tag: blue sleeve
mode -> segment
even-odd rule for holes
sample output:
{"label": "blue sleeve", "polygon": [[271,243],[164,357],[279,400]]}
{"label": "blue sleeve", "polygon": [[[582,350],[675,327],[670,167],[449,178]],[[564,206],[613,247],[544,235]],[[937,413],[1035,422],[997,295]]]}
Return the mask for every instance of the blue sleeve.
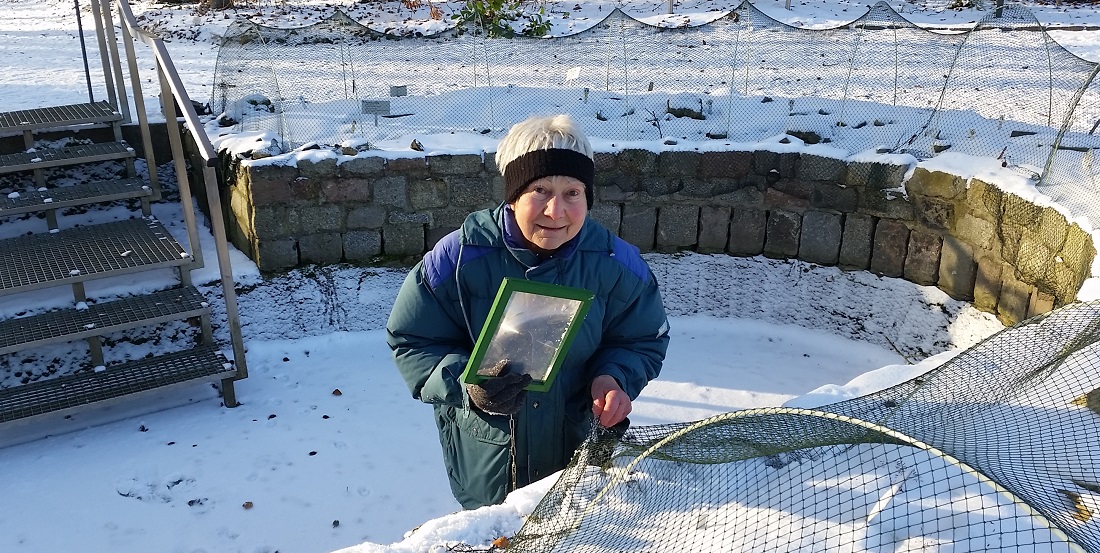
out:
{"label": "blue sleeve", "polygon": [[[387,342],[393,352],[394,360],[413,397],[426,403],[462,406],[465,401],[465,389],[460,379],[470,354],[470,345],[467,330],[459,312],[453,302],[440,298],[427,281],[422,261],[407,276],[398,294],[387,324]],[[448,287],[443,284],[440,291]]]}
{"label": "blue sleeve", "polygon": [[[669,326],[661,295],[655,278],[645,263],[636,252],[616,251],[616,255],[630,270],[637,279],[622,278],[609,299],[622,298],[621,302],[615,301],[615,311],[609,313],[600,347],[590,361],[589,366],[593,368],[595,376],[608,375],[614,377],[631,399],[636,399],[648,382],[660,374],[669,342]],[[636,285],[631,287],[628,282],[632,282]],[[613,302],[609,301],[609,311]]]}

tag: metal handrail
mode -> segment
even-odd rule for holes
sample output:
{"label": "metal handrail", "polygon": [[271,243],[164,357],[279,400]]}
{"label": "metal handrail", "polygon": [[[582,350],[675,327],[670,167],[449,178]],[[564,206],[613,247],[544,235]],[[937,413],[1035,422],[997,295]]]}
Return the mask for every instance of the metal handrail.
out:
{"label": "metal handrail", "polygon": [[[211,228],[215,243],[227,318],[238,379],[247,378],[247,366],[230,258],[216,171],[219,159],[186,91],[162,38],[140,27],[127,0],[117,0],[119,19],[124,32],[124,38],[136,37],[152,49],[161,86],[161,102],[168,129],[168,134],[182,197],[189,198],[189,187],[182,141],[182,131],[179,126],[175,107],[179,106],[185,127],[204,162],[202,174],[209,208]],[[140,75],[131,73],[135,93],[140,94]],[[193,217],[186,214],[189,204],[185,209],[189,232],[194,228]],[[127,48],[128,61],[132,64],[136,63],[132,49]],[[224,397],[227,407],[236,405],[236,398]],[[135,103],[142,103],[141,98],[135,98]],[[151,173],[156,167],[149,167]]]}

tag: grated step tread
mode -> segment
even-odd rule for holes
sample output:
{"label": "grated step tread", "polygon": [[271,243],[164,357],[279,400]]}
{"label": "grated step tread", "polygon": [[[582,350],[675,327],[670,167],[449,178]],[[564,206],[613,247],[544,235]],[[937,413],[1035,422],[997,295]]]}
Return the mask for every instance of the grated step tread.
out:
{"label": "grated step tread", "polygon": [[111,201],[129,198],[151,197],[152,191],[141,178],[127,178],[115,180],[102,181],[52,188],[21,192],[0,199],[0,216],[7,216]]}
{"label": "grated step tread", "polygon": [[121,114],[105,101],[99,102],[63,105],[5,112],[0,112],[0,133],[17,132],[42,129],[59,128],[77,125],[114,122],[122,120]]}
{"label": "grated step tread", "polygon": [[211,311],[207,302],[200,292],[191,285],[91,305],[83,309],[73,307],[51,311],[31,316],[0,321],[0,355],[26,348],[96,336],[102,336],[110,332],[141,326],[145,326],[207,314]]}
{"label": "grated step tread", "polygon": [[84,372],[18,386],[0,390],[0,423],[66,410],[133,394],[180,384],[207,381],[216,381],[236,376],[236,371],[214,345],[204,345],[187,350],[110,366],[99,372]]}
{"label": "grated step tread", "polygon": [[138,218],[73,228],[61,231],[26,235],[0,240],[0,295],[22,292],[159,268],[174,267],[192,264],[193,260],[162,224],[152,218]]}
{"label": "grated step tread", "polygon": [[49,168],[95,162],[132,158],[137,157],[134,149],[124,142],[102,142],[55,148],[37,148],[22,152],[0,155],[0,174]]}

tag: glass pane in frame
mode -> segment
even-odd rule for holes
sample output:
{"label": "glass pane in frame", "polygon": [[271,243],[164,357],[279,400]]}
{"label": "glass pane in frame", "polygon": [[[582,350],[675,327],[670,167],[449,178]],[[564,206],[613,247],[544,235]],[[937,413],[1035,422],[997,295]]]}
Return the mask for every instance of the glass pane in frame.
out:
{"label": "glass pane in frame", "polygon": [[477,341],[462,378],[467,383],[479,383],[488,378],[484,372],[502,360],[507,360],[509,373],[517,371],[530,374],[533,380],[526,388],[532,391],[545,391],[549,389],[593,297],[592,293],[586,290],[524,280],[506,278],[502,283],[488,317]]}

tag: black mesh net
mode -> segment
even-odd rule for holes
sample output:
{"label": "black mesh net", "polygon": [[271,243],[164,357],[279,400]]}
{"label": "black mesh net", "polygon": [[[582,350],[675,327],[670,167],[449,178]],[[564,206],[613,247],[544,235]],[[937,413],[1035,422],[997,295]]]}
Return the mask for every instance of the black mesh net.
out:
{"label": "black mesh net", "polygon": [[1100,551],[1100,346],[1100,302],[1073,304],[1002,331],[921,376],[876,393],[812,410],[780,408],[732,412],[694,423],[632,428],[623,433],[595,431],[515,536],[507,550],[589,552],[784,551]]}

